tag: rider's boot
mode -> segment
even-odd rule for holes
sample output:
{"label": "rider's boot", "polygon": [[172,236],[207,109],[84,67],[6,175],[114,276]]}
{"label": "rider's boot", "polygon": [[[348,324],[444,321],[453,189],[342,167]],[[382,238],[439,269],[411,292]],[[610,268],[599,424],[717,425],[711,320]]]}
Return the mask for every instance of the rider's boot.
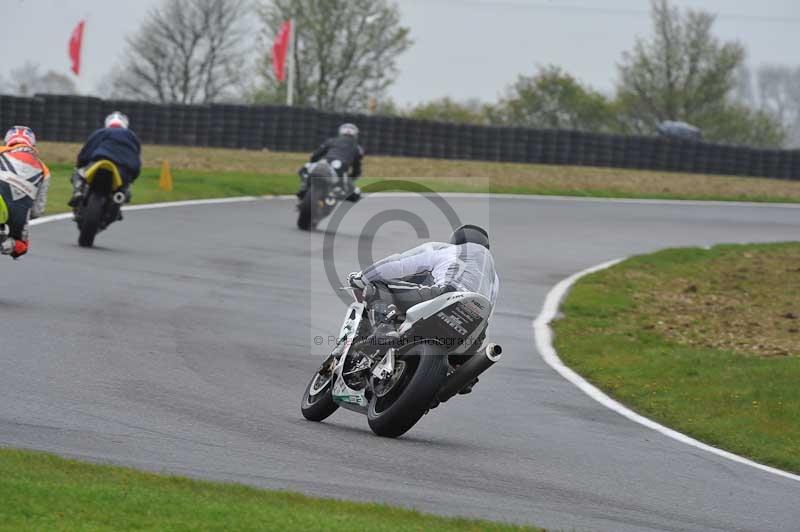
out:
{"label": "rider's boot", "polygon": [[392,324],[386,323],[379,323],[375,328],[372,334],[365,341],[370,350],[376,350],[382,355],[386,353],[390,347],[394,347],[395,341],[400,337],[396,329]]}
{"label": "rider's boot", "polygon": [[76,170],[71,177],[71,183],[73,188],[73,192],[72,196],[68,202],[68,206],[75,208],[82,203],[85,194],[86,182],[82,175]]}
{"label": "rider's boot", "polygon": [[354,186],[352,192],[344,199],[347,201],[354,203],[358,202],[361,199],[362,195],[360,188]]}
{"label": "rider's boot", "polygon": [[398,313],[397,307],[393,304],[388,304],[382,309],[380,321],[375,327],[371,335],[365,339],[365,343],[368,349],[374,354],[378,354],[382,357],[391,347],[395,347],[400,336],[394,324],[394,321]]}

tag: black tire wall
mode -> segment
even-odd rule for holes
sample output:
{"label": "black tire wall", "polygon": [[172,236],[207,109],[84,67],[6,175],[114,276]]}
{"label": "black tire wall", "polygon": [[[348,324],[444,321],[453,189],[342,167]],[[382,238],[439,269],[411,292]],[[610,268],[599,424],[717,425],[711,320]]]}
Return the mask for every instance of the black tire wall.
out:
{"label": "black tire wall", "polygon": [[800,150],[772,150],[641,136],[622,136],[573,131],[455,124],[395,117],[322,112],[310,108],[256,105],[251,106],[223,104],[198,105],[157,104],[66,95],[39,94],[32,97],[0,96],[0,129],[17,124],[31,125],[41,141],[81,142],[95,129],[101,126],[104,116],[116,109],[129,115],[132,127],[144,143],[157,144],[305,152],[312,150],[327,137],[335,134],[338,123],[356,122],[362,132],[362,142],[368,154],[432,158],[593,166],[664,171],[768,177],[800,181]]}

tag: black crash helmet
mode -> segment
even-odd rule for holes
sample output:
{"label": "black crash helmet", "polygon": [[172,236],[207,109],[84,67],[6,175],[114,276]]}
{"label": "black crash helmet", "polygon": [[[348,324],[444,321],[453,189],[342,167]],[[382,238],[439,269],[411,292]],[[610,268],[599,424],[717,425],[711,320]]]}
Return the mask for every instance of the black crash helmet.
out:
{"label": "black crash helmet", "polygon": [[455,230],[452,234],[449,241],[451,244],[458,245],[468,243],[473,243],[481,245],[489,249],[490,247],[488,235],[486,230],[478,226],[469,224],[465,224]]}

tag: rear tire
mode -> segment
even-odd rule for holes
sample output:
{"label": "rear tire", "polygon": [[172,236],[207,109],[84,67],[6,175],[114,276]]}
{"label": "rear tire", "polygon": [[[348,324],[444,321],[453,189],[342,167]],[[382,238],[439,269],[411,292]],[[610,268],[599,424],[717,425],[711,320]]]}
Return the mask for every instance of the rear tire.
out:
{"label": "rear tire", "polygon": [[407,371],[413,370],[413,374],[400,377],[401,381],[396,386],[400,387],[390,404],[386,404],[393,392],[389,392],[383,399],[374,394],[368,406],[368,423],[373,432],[379,436],[396,438],[410,430],[429,409],[447,376],[447,358],[438,347],[422,344],[411,349],[402,359],[407,362]]}
{"label": "rear tire", "polygon": [[80,233],[78,242],[81,247],[92,247],[100,226],[104,210],[105,198],[95,194],[90,194],[85,205],[82,210],[81,215]]}
{"label": "rear tire", "polygon": [[338,405],[332,400],[332,390],[333,378],[325,385],[323,389],[313,396],[309,395],[313,386],[318,378],[326,378],[316,372],[307,386],[301,404],[301,410],[303,415],[307,420],[319,422],[324,420],[332,414],[338,409]]}
{"label": "rear tire", "polygon": [[299,229],[307,231],[313,230],[317,224],[320,196],[319,190],[310,183],[307,190],[299,205],[299,213],[297,223]]}

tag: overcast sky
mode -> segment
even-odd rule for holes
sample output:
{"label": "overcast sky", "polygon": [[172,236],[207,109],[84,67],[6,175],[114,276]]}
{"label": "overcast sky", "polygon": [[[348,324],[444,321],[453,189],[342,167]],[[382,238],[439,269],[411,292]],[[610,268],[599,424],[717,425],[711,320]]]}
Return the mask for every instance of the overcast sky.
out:
{"label": "overcast sky", "polygon": [[[580,79],[604,91],[611,91],[615,85],[617,63],[623,51],[631,48],[637,35],[645,36],[650,32],[649,0],[399,0],[403,23],[409,27],[415,44],[400,59],[400,74],[390,95],[402,104],[447,96],[460,99],[475,98],[493,101],[519,73],[533,73],[538,65],[558,64]],[[71,31],[80,18],[88,18],[84,44],[83,71],[77,82],[82,92],[93,93],[114,65],[120,60],[124,45],[123,36],[135,31],[148,10],[162,0],[2,0],[4,29],[0,34],[0,45],[5,52],[5,73],[27,59],[45,68],[68,74],[67,42]],[[800,65],[800,0],[673,0],[677,5],[703,9],[719,14],[714,32],[725,40],[738,39],[747,47],[749,64],[756,66],[765,63]]]}

